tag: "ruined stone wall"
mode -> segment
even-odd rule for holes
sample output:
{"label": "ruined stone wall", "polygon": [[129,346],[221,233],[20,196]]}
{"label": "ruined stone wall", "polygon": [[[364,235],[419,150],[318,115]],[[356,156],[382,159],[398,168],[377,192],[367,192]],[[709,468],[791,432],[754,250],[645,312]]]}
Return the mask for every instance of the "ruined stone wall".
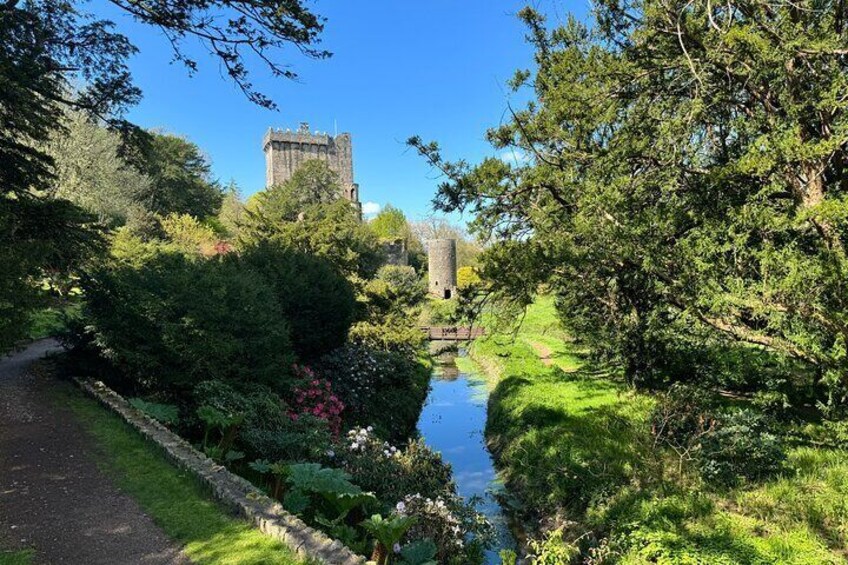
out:
{"label": "ruined stone wall", "polygon": [[343,196],[358,205],[359,201],[359,186],[354,182],[353,169],[352,142],[350,134],[344,133],[334,136],[324,133],[310,132],[308,124],[302,123],[297,132],[269,129],[264,138],[263,149],[266,159],[266,187],[282,184],[290,178],[305,161],[317,159],[326,162],[331,170],[337,174],[343,190]]}
{"label": "ruined stone wall", "polygon": [[385,264],[389,265],[404,266],[408,266],[408,254],[405,239],[397,239],[396,240],[386,241],[382,241],[381,245],[386,257]]}
{"label": "ruined stone wall", "polygon": [[435,239],[428,242],[429,292],[435,296],[445,299],[455,297],[457,288],[457,272],[456,239]]}

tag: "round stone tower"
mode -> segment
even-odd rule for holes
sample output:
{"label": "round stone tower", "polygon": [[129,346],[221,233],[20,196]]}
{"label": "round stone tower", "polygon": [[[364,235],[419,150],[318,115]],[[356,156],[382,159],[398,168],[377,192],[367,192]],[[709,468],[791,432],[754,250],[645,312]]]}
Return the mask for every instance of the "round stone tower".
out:
{"label": "round stone tower", "polygon": [[435,239],[428,241],[429,289],[430,293],[442,299],[449,299],[456,296],[457,286],[457,270],[456,239]]}

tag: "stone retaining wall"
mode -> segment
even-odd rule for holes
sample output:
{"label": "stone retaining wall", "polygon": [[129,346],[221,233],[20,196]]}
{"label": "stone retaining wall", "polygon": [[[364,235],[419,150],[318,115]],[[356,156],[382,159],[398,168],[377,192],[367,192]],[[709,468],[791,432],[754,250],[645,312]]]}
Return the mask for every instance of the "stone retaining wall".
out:
{"label": "stone retaining wall", "polygon": [[244,517],[255,525],[264,533],[281,541],[302,556],[327,565],[365,565],[365,559],[355,554],[341,543],[308,526],[298,518],[284,510],[281,505],[267,496],[248,481],[232,473],[198,451],[186,441],[129,404],[126,400],[99,381],[75,379],[76,383],[86,392],[137,430],[146,438],[159,446],[173,463],[195,475],[205,486],[209,487],[216,499],[237,514]]}

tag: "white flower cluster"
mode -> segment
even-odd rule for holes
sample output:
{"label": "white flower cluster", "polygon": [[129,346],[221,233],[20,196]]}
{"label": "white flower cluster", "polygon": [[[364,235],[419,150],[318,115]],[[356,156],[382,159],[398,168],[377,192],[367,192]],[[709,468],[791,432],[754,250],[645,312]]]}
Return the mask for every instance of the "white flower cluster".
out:
{"label": "white flower cluster", "polygon": [[360,348],[347,349],[347,353],[337,360],[337,362],[344,375],[343,381],[348,390],[346,398],[362,401],[373,394],[376,384],[380,379],[383,369],[373,355]]}
{"label": "white flower cluster", "polygon": [[422,523],[434,522],[438,523],[437,529],[450,534],[454,545],[459,548],[464,547],[463,530],[460,520],[449,508],[441,496],[435,498],[423,497],[419,492],[412,495],[408,495],[396,505],[395,510],[398,515],[405,516],[416,516]]}
{"label": "white flower cluster", "polygon": [[379,453],[388,458],[399,456],[401,451],[387,442],[381,441],[373,434],[373,427],[369,426],[366,428],[357,427],[350,430],[347,435],[348,447],[350,451],[370,452]]}
{"label": "white flower cluster", "polygon": [[372,430],[371,425],[367,428],[354,428],[348,431],[348,439],[349,443],[348,448],[352,451],[364,451],[369,438],[369,435]]}

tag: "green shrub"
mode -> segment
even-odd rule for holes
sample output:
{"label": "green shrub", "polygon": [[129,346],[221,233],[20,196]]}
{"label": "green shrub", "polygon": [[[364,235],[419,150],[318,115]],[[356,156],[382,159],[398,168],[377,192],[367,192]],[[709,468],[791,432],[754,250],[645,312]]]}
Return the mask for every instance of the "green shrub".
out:
{"label": "green shrub", "polygon": [[381,436],[393,439],[406,438],[416,424],[428,389],[429,371],[421,362],[400,354],[378,350],[355,344],[349,344],[324,356],[314,367],[316,374],[332,383],[333,390],[341,399],[345,406],[342,416],[346,427],[373,425]]}
{"label": "green shrub", "polygon": [[300,461],[312,461],[325,459],[331,445],[332,437],[326,421],[312,416],[302,416],[295,421],[289,420],[276,428],[267,428],[245,427],[240,436],[241,443],[240,447],[248,454],[249,458],[263,458],[273,461],[295,462]]}
{"label": "green shrub", "polygon": [[749,410],[739,410],[722,419],[717,427],[704,435],[701,440],[701,447],[697,460],[700,473],[705,480],[711,483],[728,486],[733,486],[743,479],[752,481],[765,479],[779,471],[786,457],[779,437],[769,431],[769,420],[761,415]]}
{"label": "green shrub", "polygon": [[675,383],[665,393],[657,395],[658,400],[651,414],[651,423],[653,435],[662,441],[676,445],[688,444],[693,437],[699,436],[707,429],[711,428],[715,421],[714,411],[715,407],[714,395],[709,391],[690,385]]}
{"label": "green shrub", "polygon": [[450,466],[443,461],[440,454],[431,450],[421,440],[411,441],[403,449],[399,449],[384,441],[368,428],[354,428],[342,439],[333,459],[334,465],[339,466],[352,475],[353,481],[364,489],[372,492],[389,507],[411,493],[421,493],[429,497],[446,496],[452,492],[453,487]]}
{"label": "green shrub", "polygon": [[779,438],[769,431],[771,420],[750,410],[744,410],[727,413],[719,412],[714,393],[691,385],[675,384],[665,393],[660,395],[651,415],[652,431],[658,445],[670,447],[680,459],[681,469],[684,462],[693,462],[704,480],[712,484],[730,486],[737,484],[741,479],[758,480],[769,476],[779,470],[785,457]]}
{"label": "green shrub", "polygon": [[364,286],[362,297],[365,307],[365,317],[351,328],[350,340],[370,348],[394,352],[413,357],[423,348],[425,340],[423,334],[418,327],[418,320],[420,313],[420,305],[426,294],[425,286],[412,268],[388,265],[381,268],[376,277]]}
{"label": "green shrub", "polygon": [[536,565],[561,565],[569,563],[580,555],[580,549],[575,545],[565,540],[562,529],[557,529],[546,534],[542,539],[530,541],[530,550],[534,558],[533,563]]}
{"label": "green shrub", "polygon": [[254,383],[237,383],[221,381],[204,381],[193,387],[192,398],[195,406],[210,406],[225,414],[240,414],[244,416],[244,427],[255,429],[278,429],[288,421],[286,414],[286,404],[279,395],[267,386]]}
{"label": "green shrub", "polygon": [[785,420],[791,416],[793,407],[790,401],[789,393],[779,390],[771,390],[768,389],[755,392],[753,396],[753,404],[764,413],[778,419]]}
{"label": "green shrub", "polygon": [[28,337],[32,339],[41,339],[46,337],[61,336],[79,317],[82,305],[77,296],[73,296],[67,299],[58,300],[49,306],[32,312],[30,319]]}
{"label": "green shrub", "polygon": [[416,307],[422,302],[426,295],[427,290],[422,280],[411,266],[384,265],[378,272],[374,280],[369,282],[366,292],[375,299],[381,299],[385,301],[383,308],[387,310],[392,309],[400,309]]}
{"label": "green shrub", "polygon": [[385,317],[356,323],[351,328],[349,336],[351,341],[371,349],[392,352],[409,357],[414,357],[422,348],[427,338],[420,330],[415,322],[416,316],[406,314],[394,313]]}
{"label": "green shrub", "polygon": [[826,420],[819,424],[809,424],[804,427],[803,431],[803,435],[814,442],[820,444],[843,449],[848,449],[848,420]]}
{"label": "green shrub", "polygon": [[293,179],[284,186],[273,187],[256,194],[248,201],[245,219],[241,226],[240,237],[245,243],[252,244],[264,241],[271,241],[301,252],[327,260],[345,276],[365,280],[372,278],[383,262],[384,256],[378,239],[347,200],[339,198],[337,191],[329,202],[324,197],[306,203],[302,198],[304,192],[291,186]]}
{"label": "green shrub", "polygon": [[437,547],[436,562],[451,565],[463,565],[483,562],[484,552],[494,542],[494,530],[491,524],[468,503],[453,493],[430,498],[417,493],[405,497],[397,504],[395,511],[398,516],[413,518],[413,523],[407,534],[407,541],[428,539],[433,541]]}
{"label": "green shrub", "polygon": [[235,446],[246,453],[247,459],[266,459],[272,461],[294,461],[322,459],[331,445],[331,437],[325,420],[304,416],[294,421],[287,414],[288,405],[281,397],[268,388],[261,385],[236,385],[220,381],[206,381],[195,386],[193,396],[194,404],[210,406],[229,414],[243,414],[244,420]]}
{"label": "green shrub", "polygon": [[452,325],[456,323],[459,303],[457,299],[450,299],[448,300],[432,300],[428,301],[425,310],[425,316],[427,324],[438,325]]}
{"label": "green shrub", "polygon": [[191,259],[177,253],[162,251],[140,259],[137,265],[120,260],[97,270],[83,282],[88,300],[86,314],[99,350],[142,389],[170,389],[186,391],[202,380],[229,380],[241,382],[261,382],[276,387],[284,387],[288,379],[288,371],[294,360],[287,321],[280,315],[274,292],[261,276],[247,268],[233,255],[203,259]]}
{"label": "green shrub", "polygon": [[311,360],[343,344],[354,318],[356,303],[353,287],[329,260],[283,247],[278,244],[264,242],[244,250],[242,258],[247,265],[261,275],[273,290],[277,302],[269,305],[277,314],[288,321],[292,330],[291,339],[296,353],[302,360]]}
{"label": "green shrub", "polygon": [[518,556],[514,550],[508,549],[504,549],[499,552],[499,556],[501,561],[501,565],[516,565]]}
{"label": "green shrub", "polygon": [[457,271],[457,285],[459,289],[464,290],[472,287],[479,286],[482,282],[479,272],[473,266],[462,266]]}

